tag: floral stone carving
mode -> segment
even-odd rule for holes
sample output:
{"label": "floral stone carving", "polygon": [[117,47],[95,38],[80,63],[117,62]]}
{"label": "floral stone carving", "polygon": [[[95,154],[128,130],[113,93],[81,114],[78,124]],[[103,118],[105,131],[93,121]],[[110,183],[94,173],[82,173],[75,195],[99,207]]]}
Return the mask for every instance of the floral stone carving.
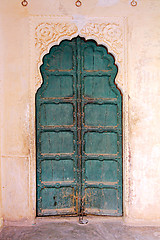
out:
{"label": "floral stone carving", "polygon": [[[37,61],[37,66],[38,68],[39,67],[42,60],[42,58],[41,60],[42,54],[49,52],[49,49],[48,49],[51,44],[53,44],[53,45],[58,42],[59,39],[64,37],[65,36],[71,36],[77,32],[78,30],[75,24],[69,23],[51,23],[45,22],[47,23],[42,23],[38,25],[35,29],[35,42]],[[37,68],[36,85],[39,86],[41,82],[41,77],[39,77],[39,73]]]}
{"label": "floral stone carving", "polygon": [[42,81],[41,76],[39,71],[39,67],[42,61],[42,57],[48,52],[50,47],[55,44],[59,44],[59,40],[70,39],[75,36],[79,34],[79,35],[88,39],[90,38],[95,40],[99,44],[104,44],[108,48],[109,52],[114,55],[119,68],[118,77],[117,75],[116,82],[123,88],[124,68],[124,39],[123,24],[116,18],[115,21],[95,22],[88,22],[80,31],[73,21],[68,22],[56,22],[48,21],[39,23],[35,28],[35,44],[37,64],[36,75],[36,90],[38,86],[39,87]]}
{"label": "floral stone carving", "polygon": [[[117,23],[89,23],[84,26],[85,27],[81,30],[81,34],[85,37],[90,38],[96,38],[98,41],[99,42],[106,45],[109,51],[109,52],[113,53],[118,63],[121,67],[122,68],[123,62],[123,52],[124,48],[123,39],[123,34],[121,26]],[[122,80],[123,76],[122,69],[119,68],[118,79],[116,79],[117,83],[120,83],[120,85],[123,85]]]}

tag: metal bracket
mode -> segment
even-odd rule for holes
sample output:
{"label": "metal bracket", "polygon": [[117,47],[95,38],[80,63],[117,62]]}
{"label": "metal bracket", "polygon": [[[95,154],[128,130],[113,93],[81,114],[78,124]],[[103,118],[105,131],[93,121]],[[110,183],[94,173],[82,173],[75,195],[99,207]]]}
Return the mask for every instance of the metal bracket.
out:
{"label": "metal bracket", "polygon": [[131,6],[133,6],[133,7],[137,6],[137,1],[133,0],[131,2]]}
{"label": "metal bracket", "polygon": [[80,0],[77,0],[75,3],[76,6],[79,7],[83,4],[82,3]]}
{"label": "metal bracket", "polygon": [[21,3],[23,7],[26,7],[28,5],[28,1],[27,0],[23,0]]}

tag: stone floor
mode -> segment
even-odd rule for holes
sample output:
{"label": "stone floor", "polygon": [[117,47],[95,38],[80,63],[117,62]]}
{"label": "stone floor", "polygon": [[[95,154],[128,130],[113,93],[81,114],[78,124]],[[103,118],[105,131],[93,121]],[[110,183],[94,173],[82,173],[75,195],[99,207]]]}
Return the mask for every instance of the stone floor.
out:
{"label": "stone floor", "polygon": [[160,240],[160,227],[135,227],[127,226],[123,224],[122,220],[107,220],[104,218],[99,219],[95,218],[90,218],[88,224],[79,224],[78,219],[76,218],[52,219],[45,218],[43,219],[38,219],[35,223],[31,224],[22,224],[16,227],[16,224],[5,225],[0,233],[0,240],[73,240],[71,239],[78,240],[82,239],[85,240],[119,240]]}

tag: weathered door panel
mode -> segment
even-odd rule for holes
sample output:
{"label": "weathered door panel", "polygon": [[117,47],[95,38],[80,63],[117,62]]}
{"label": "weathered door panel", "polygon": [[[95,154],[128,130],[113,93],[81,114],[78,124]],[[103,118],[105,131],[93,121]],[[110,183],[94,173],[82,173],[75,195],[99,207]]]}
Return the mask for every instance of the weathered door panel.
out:
{"label": "weathered door panel", "polygon": [[99,126],[108,127],[106,126],[116,127],[117,125],[117,106],[114,104],[106,103],[102,104],[98,104],[94,103],[96,104],[85,104],[84,107],[84,113],[85,117],[84,122],[85,120],[84,124],[86,127],[93,126]]}
{"label": "weathered door panel", "polygon": [[108,54],[106,49],[101,46],[97,46],[95,42],[90,41],[86,42],[81,41],[82,75],[82,140],[83,144],[82,159],[82,199],[84,199],[84,205],[85,213],[92,214],[117,216],[122,214],[122,144],[121,101],[121,94],[114,84],[114,80],[118,70],[114,64],[114,60],[112,56]]}
{"label": "weathered door panel", "polygon": [[45,56],[43,60],[43,64],[41,67],[41,71],[43,79],[43,83],[36,96],[37,124],[37,216],[49,215],[70,214],[76,214],[78,209],[76,197],[78,190],[77,167],[77,122],[76,118],[77,112],[77,92],[76,87],[77,83],[76,74],[76,62],[75,55],[76,57],[75,40],[70,45],[68,41],[63,41],[60,46],[51,47],[50,53]]}
{"label": "weathered door panel", "polygon": [[85,41],[79,37],[69,41],[64,41],[58,46],[52,47],[49,54],[44,57],[41,69],[42,76],[44,81],[36,96],[37,128],[37,216],[47,215],[78,214],[81,208],[81,204],[84,204],[85,213],[103,215],[109,215],[118,216],[122,214],[122,150],[121,95],[114,82],[117,73],[117,69],[114,63],[114,59],[103,46],[98,46],[92,41]]}

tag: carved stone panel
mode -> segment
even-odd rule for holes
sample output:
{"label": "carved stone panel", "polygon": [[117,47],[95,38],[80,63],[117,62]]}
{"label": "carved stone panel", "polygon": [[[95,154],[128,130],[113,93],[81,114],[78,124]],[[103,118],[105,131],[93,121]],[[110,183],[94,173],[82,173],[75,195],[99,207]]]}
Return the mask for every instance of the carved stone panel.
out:
{"label": "carved stone panel", "polygon": [[60,38],[62,39],[64,37],[65,39],[65,36],[69,36],[69,37],[76,33],[78,29],[77,28],[74,24],[66,22],[67,23],[59,23],[43,22],[36,26],[35,29],[35,47],[37,59],[36,58],[37,68],[36,81],[35,83],[37,87],[39,87],[41,83],[41,77],[39,71],[39,67],[42,62],[42,58],[43,54],[49,51],[49,47],[54,44],[57,43]]}
{"label": "carved stone panel", "polygon": [[40,73],[39,68],[42,63],[42,59],[45,54],[48,53],[51,46],[58,44],[64,39],[71,39],[78,35],[87,39],[94,39],[98,44],[102,44],[107,47],[108,51],[113,54],[119,71],[116,80],[117,83],[123,92],[124,78],[124,63],[125,31],[125,19],[120,17],[104,18],[89,18],[84,20],[82,26],[80,23],[81,19],[75,20],[71,18],[70,19],[66,18],[44,17],[36,17],[32,17],[36,20],[31,24],[31,40],[32,38],[35,45],[31,47],[35,57],[34,62],[36,62],[36,67],[34,75],[35,81],[35,91],[41,85],[42,81]]}
{"label": "carved stone panel", "polygon": [[98,43],[101,43],[107,47],[108,51],[114,55],[116,62],[119,68],[119,72],[116,81],[120,86],[122,89],[123,83],[123,64],[124,57],[123,59],[124,47],[124,40],[123,25],[115,21],[115,22],[94,23],[87,23],[81,31],[81,33],[86,39],[91,38],[96,39]]}

